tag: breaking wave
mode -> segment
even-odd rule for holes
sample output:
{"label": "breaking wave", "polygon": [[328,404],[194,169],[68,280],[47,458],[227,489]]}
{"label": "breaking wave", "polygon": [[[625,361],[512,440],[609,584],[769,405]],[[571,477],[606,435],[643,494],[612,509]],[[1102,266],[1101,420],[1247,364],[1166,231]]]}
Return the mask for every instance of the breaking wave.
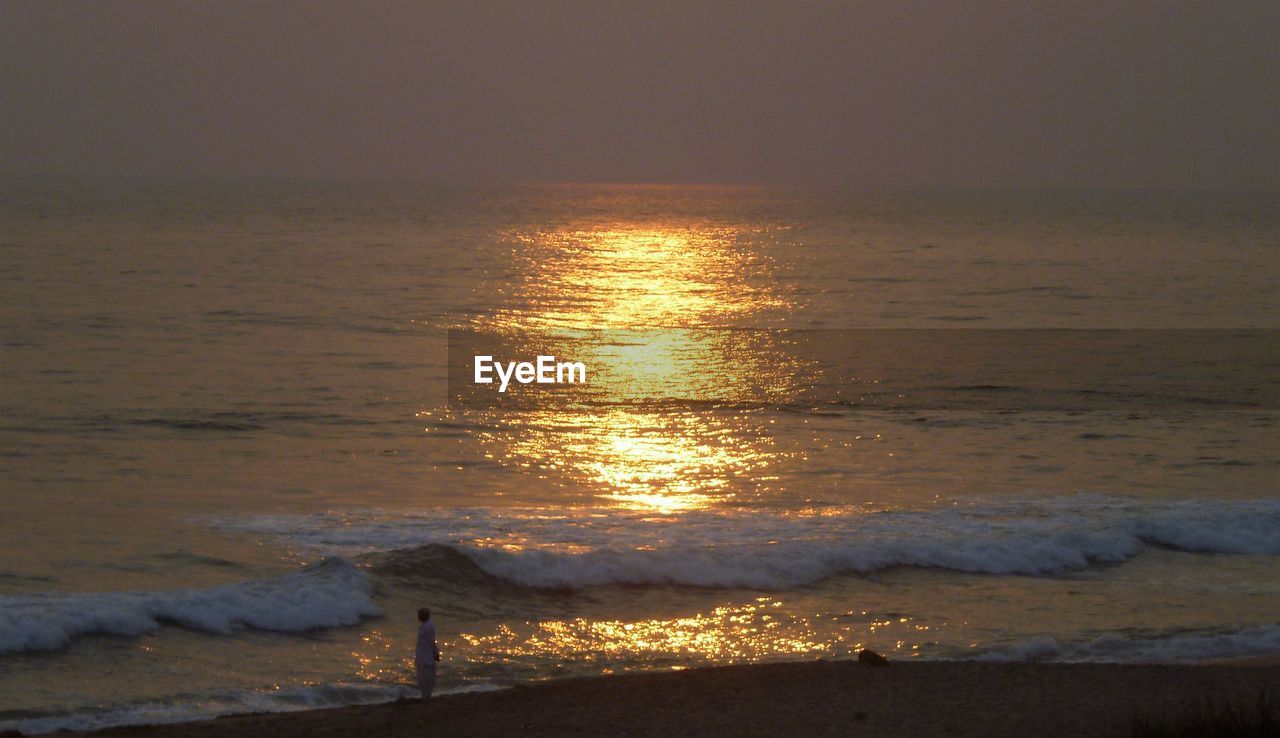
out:
{"label": "breaking wave", "polygon": [[376,552],[374,571],[393,566],[400,575],[417,571],[425,578],[476,577],[475,569],[521,586],[570,589],[604,585],[683,585],[704,587],[786,589],[810,584],[838,574],[874,572],[896,567],[934,568],[968,573],[1043,576],[1127,561],[1151,545],[1195,553],[1280,555],[1280,500],[1145,502],[1096,494],[909,509],[819,508],[796,513],[765,510],[699,511],[673,517],[626,511],[444,510],[414,514],[367,512],[223,521],[221,527],[265,535],[311,551],[348,555]]}
{"label": "breaking wave", "polygon": [[365,617],[382,614],[372,599],[373,587],[367,575],[347,560],[331,559],[281,576],[202,589],[137,592],[56,593],[26,595],[0,596],[0,653],[56,650],[66,646],[77,637],[90,634],[137,636],[167,624],[213,633],[229,633],[237,629],[277,631],[302,631],[355,624]]}

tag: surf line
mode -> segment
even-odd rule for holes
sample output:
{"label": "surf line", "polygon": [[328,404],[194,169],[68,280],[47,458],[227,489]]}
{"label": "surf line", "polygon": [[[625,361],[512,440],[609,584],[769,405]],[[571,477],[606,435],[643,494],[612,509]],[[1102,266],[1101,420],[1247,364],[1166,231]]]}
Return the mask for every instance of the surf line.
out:
{"label": "surf line", "polygon": [[534,362],[507,362],[495,361],[492,355],[474,355],[474,384],[494,384],[494,373],[499,383],[498,392],[505,393],[512,379],[521,384],[564,384],[587,383],[587,369],[583,362],[557,362],[555,355],[538,355]]}

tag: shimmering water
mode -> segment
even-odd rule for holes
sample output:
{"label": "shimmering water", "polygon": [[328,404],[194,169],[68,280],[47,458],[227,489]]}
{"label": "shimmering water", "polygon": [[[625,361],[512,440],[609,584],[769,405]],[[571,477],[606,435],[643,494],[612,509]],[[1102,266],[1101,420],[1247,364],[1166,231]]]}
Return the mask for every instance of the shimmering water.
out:
{"label": "shimmering water", "polygon": [[[171,184],[7,182],[0,191],[0,723],[29,730],[385,699],[410,692],[414,610],[431,605],[443,643],[443,689],[484,688],[560,676],[783,658],[838,658],[867,645],[899,658],[1199,659],[1280,650],[1280,511],[1276,429],[1280,205],[1275,196],[960,192],[878,196],[739,188],[548,186],[443,191],[410,186],[222,182]],[[507,406],[460,401],[449,392],[448,331],[482,334],[518,351],[549,345],[594,367],[582,395]]]}

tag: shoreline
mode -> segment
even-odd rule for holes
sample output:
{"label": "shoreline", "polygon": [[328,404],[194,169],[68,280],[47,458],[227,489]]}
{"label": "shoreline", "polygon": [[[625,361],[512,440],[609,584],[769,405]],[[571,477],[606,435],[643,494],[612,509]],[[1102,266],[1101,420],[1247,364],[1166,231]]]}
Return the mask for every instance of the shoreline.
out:
{"label": "shoreline", "polygon": [[56,734],[87,737],[216,738],[253,735],[277,737],[367,735],[394,738],[429,734],[458,736],[725,735],[993,736],[1062,735],[1127,736],[1136,717],[1162,718],[1215,697],[1251,704],[1262,691],[1280,695],[1280,655],[1209,663],[1170,665],[961,662],[896,662],[887,667],[866,667],[851,661],[782,662],[564,679],[491,691],[453,693],[429,699],[273,713],[233,715],[197,722],[115,727],[93,732]]}
{"label": "shoreline", "polygon": [[1233,666],[1256,667],[1280,666],[1280,654],[1271,654],[1267,655],[1262,655],[1221,659],[1217,659],[1204,662],[1205,665]]}

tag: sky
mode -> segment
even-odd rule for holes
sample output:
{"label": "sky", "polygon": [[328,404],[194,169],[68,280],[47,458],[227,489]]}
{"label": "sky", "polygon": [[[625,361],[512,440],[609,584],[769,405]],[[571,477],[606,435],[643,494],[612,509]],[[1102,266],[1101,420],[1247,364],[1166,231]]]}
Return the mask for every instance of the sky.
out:
{"label": "sky", "polygon": [[710,182],[853,187],[1041,187],[1280,190],[1280,1],[934,0],[595,2],[382,1],[369,2],[81,2],[0,0],[0,175],[187,177],[239,176],[401,179],[467,184],[536,181]]}

